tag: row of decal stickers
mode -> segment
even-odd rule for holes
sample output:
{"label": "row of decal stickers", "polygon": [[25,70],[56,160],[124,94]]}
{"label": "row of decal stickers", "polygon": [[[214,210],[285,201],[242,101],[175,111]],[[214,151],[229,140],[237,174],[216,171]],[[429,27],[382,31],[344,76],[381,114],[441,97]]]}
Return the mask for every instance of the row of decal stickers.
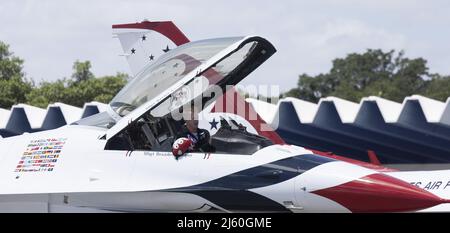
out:
{"label": "row of decal stickers", "polygon": [[66,138],[52,138],[48,139],[31,140],[26,149],[23,153],[21,159],[16,167],[15,172],[49,172],[53,171],[56,164],[60,156],[63,147],[66,141]]}

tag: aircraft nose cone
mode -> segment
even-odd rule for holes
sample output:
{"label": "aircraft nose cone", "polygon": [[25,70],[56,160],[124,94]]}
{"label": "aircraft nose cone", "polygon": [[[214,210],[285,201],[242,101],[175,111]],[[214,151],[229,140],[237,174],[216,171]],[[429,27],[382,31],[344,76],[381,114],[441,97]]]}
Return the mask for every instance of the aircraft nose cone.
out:
{"label": "aircraft nose cone", "polygon": [[375,173],[334,187],[318,190],[311,192],[332,200],[338,203],[353,212],[404,212],[420,210],[444,203],[448,203],[448,200],[442,199],[431,193],[403,181],[387,175],[379,173]]}

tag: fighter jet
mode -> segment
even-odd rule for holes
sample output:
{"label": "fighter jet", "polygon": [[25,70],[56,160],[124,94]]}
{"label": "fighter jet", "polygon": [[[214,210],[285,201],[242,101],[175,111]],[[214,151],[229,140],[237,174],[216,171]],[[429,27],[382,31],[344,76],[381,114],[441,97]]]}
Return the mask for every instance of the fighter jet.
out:
{"label": "fighter jet", "polygon": [[[160,48],[169,43],[173,47],[189,42],[189,40],[176,25],[171,22],[147,22],[145,21],[141,23],[113,25],[114,34],[118,37],[125,52],[135,47],[139,47],[141,51],[141,57],[127,57],[127,61],[134,74],[140,71],[145,64],[151,62],[145,59],[145,54],[157,54]],[[285,144],[284,139],[276,133],[272,131],[262,131],[261,127],[265,122],[252,107],[231,88],[226,94],[213,104],[213,108],[205,108],[204,113],[205,119],[199,123],[205,128],[208,128],[211,134],[219,133],[223,134],[224,130],[223,123],[225,127],[244,128],[244,131],[249,131],[255,134],[262,135],[266,137],[276,144]],[[365,167],[380,172],[389,172],[389,174],[431,192],[436,195],[442,198],[450,198],[450,181],[446,179],[449,172],[448,170],[434,171],[421,171],[401,172],[395,169],[384,167],[378,161],[375,154],[368,153],[371,159],[370,163],[360,161],[337,155],[331,152],[326,152],[315,150],[310,150],[315,154]],[[422,212],[450,211],[450,204],[444,204],[423,210]],[[230,102],[230,98],[235,107],[232,111],[214,111],[215,106],[226,105]],[[235,111],[236,107],[247,110],[243,115]],[[151,42],[152,48],[140,38],[147,38],[147,42]],[[253,119],[249,119],[249,115],[257,116]],[[241,140],[241,148],[246,142]],[[229,121],[222,119],[227,117]],[[216,118],[221,120],[216,122]],[[221,127],[221,131],[216,130]]]}
{"label": "fighter jet", "polygon": [[275,53],[276,49],[269,41],[259,36],[234,37],[210,39],[185,43],[175,48],[164,48],[161,56],[148,64],[114,97],[106,111],[57,129],[0,139],[0,212],[208,212],[409,212],[432,207],[449,201],[408,183],[378,171],[320,155],[301,147],[274,142],[267,138],[223,123],[215,134],[211,136],[215,152],[189,151],[179,156],[174,155],[173,150],[183,119],[179,117],[186,105],[196,104],[200,111],[207,108],[225,93],[228,88],[238,83]]}

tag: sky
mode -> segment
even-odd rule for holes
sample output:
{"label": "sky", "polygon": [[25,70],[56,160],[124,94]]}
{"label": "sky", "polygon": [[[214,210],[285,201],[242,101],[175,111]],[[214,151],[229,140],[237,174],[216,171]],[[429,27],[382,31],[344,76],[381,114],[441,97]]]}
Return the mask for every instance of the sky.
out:
{"label": "sky", "polygon": [[224,0],[208,1],[138,0],[134,1],[102,0],[67,0],[63,1],[51,0],[1,0],[0,5],[0,40],[10,45],[10,49],[17,56],[25,60],[24,67],[27,77],[34,79],[38,83],[42,81],[53,81],[71,75],[73,62],[77,60],[91,60],[93,74],[97,76],[112,75],[118,72],[131,73],[122,51],[118,39],[112,37],[111,24],[132,23],[144,20],[157,21],[171,20],[192,40],[220,37],[251,35],[259,35],[271,41],[277,49],[277,53],[244,80],[243,84],[279,85],[282,92],[296,86],[300,74],[305,73],[311,75],[328,72],[332,65],[332,60],[356,52],[362,53],[367,49],[404,50],[409,58],[422,57],[426,59],[431,73],[450,74],[450,1],[386,0],[327,0],[305,1],[294,0],[278,1],[251,0],[247,1]]}

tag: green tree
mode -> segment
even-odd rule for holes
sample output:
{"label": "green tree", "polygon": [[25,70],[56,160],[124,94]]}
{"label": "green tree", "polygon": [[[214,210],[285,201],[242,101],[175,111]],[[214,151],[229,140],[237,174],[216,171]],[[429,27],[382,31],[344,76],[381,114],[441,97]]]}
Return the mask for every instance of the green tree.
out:
{"label": "green tree", "polygon": [[82,62],[76,61],[73,66],[73,73],[70,79],[61,79],[54,82],[43,82],[37,87],[32,90],[27,96],[27,100],[28,104],[40,107],[45,107],[49,104],[57,102],[62,102],[71,105],[81,107],[87,102],[96,101],[108,103],[127,82],[128,78],[128,75],[122,73],[118,73],[113,76],[95,77],[90,70],[91,66],[89,61]]}
{"label": "green tree", "polygon": [[82,107],[86,102],[95,101],[106,103],[110,102],[113,97],[119,92],[127,82],[128,75],[122,73],[118,73],[114,76],[106,76],[97,78],[93,78],[83,81],[74,84],[69,82],[68,87],[66,90],[66,98],[67,98],[65,103],[73,105]]}
{"label": "green tree", "polygon": [[26,100],[26,94],[32,90],[32,83],[24,80],[18,76],[14,76],[7,80],[0,79],[0,107],[2,108],[9,109],[12,105],[20,103],[24,103]]}
{"label": "green tree", "polygon": [[26,99],[25,95],[32,89],[33,83],[29,81],[24,78],[24,74],[22,70],[23,60],[13,55],[13,53],[9,51],[9,46],[6,44],[0,41],[0,108],[10,108],[12,105],[20,103],[25,101]]}
{"label": "green tree", "polygon": [[6,44],[0,41],[0,79],[3,80],[8,80],[15,76],[22,77],[24,76],[22,70],[23,60],[15,56],[13,56],[13,53],[9,51],[9,45]]}
{"label": "green tree", "polygon": [[437,74],[434,74],[431,80],[427,81],[426,86],[420,94],[437,100],[443,101],[445,102],[450,95],[450,76],[441,76]]}
{"label": "green tree", "polygon": [[91,66],[90,61],[79,62],[78,60],[74,62],[73,67],[73,72],[72,77],[74,81],[76,83],[89,80],[93,78],[94,78],[94,76],[92,72],[90,70]]}
{"label": "green tree", "polygon": [[0,41],[0,108],[10,108],[12,105],[25,102],[32,105],[44,108],[50,104],[56,102],[60,102],[81,107],[83,106],[85,102],[96,101],[108,103],[115,95],[127,82],[128,75],[121,73],[114,75],[96,78],[91,71],[91,65],[90,61],[75,61],[73,65],[73,73],[70,79],[65,78],[52,82],[43,81],[36,87],[33,82],[26,79],[22,70],[23,66],[23,60],[17,57],[13,56],[13,53],[9,51],[9,46]]}
{"label": "green tree", "polygon": [[71,99],[67,95],[67,85],[68,79],[62,79],[54,82],[47,82],[45,81],[39,84],[39,86],[33,89],[26,95],[27,103],[37,107],[46,108],[49,104],[57,102],[61,102],[69,104],[68,101]]}
{"label": "green tree", "polygon": [[317,102],[320,98],[328,96],[334,96],[357,102],[364,96],[374,95],[401,102],[405,96],[423,92],[430,75],[425,60],[421,58],[411,59],[404,57],[404,51],[397,53],[393,50],[386,52],[378,49],[376,50],[368,49],[364,54],[353,53],[348,55],[344,58],[338,58],[333,61],[333,65],[331,69],[328,73],[315,76],[310,76],[306,74],[300,75],[297,87],[286,92],[284,96],[292,96],[310,101]]}

